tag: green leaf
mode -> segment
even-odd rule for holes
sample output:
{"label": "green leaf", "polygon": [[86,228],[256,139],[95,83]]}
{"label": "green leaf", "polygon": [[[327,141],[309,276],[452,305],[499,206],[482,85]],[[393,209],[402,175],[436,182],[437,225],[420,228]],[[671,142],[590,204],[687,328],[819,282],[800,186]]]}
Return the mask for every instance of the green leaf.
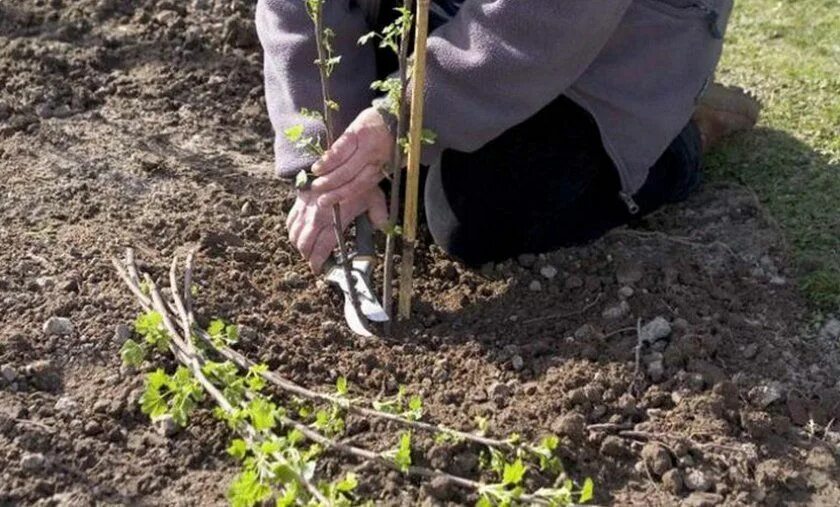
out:
{"label": "green leaf", "polygon": [[303,190],[309,187],[310,181],[309,173],[305,170],[300,170],[302,171],[298,172],[295,178],[295,188],[299,190]]}
{"label": "green leaf", "polygon": [[168,375],[161,369],[160,368],[146,376],[145,387],[144,391],[140,399],[141,411],[145,414],[153,418],[166,414],[169,410],[164,395],[170,380]]}
{"label": "green leaf", "polygon": [[276,405],[263,398],[257,398],[249,402],[247,409],[249,417],[255,429],[259,431],[273,429],[276,424],[275,417]]}
{"label": "green leaf", "polygon": [[514,463],[505,463],[502,479],[502,483],[506,485],[517,485],[521,483],[527,468],[523,463],[521,459],[517,459]]}
{"label": "green leaf", "polygon": [[240,460],[244,459],[247,454],[248,450],[248,444],[244,440],[240,439],[234,439],[231,443],[227,450],[228,454]]}
{"label": "green leaf", "polygon": [[234,480],[228,491],[228,499],[232,507],[251,507],[267,499],[271,496],[271,488],[261,482],[256,471],[251,470],[247,470],[238,475]]}
{"label": "green leaf", "polygon": [[210,323],[207,329],[208,334],[212,336],[217,336],[221,335],[224,331],[226,325],[224,321],[220,319],[213,319]]}
{"label": "green leaf", "polygon": [[348,383],[346,377],[340,376],[336,381],[336,391],[338,395],[342,396],[346,396],[348,393]]}
{"label": "green leaf", "polygon": [[304,126],[300,124],[287,128],[283,132],[284,136],[288,141],[292,143],[296,143],[300,141],[304,133]]}
{"label": "green leaf", "polygon": [[149,344],[156,347],[161,351],[165,351],[169,343],[169,337],[163,326],[163,317],[157,312],[152,311],[139,315],[135,322],[135,330]]}
{"label": "green leaf", "polygon": [[396,464],[403,473],[407,472],[412,463],[411,456],[411,432],[405,432],[401,435],[397,451],[393,459]]}
{"label": "green leaf", "polygon": [[128,339],[123,344],[119,353],[123,363],[129,366],[139,366],[144,361],[146,354],[145,349],[139,344],[132,339]]}
{"label": "green leaf", "polygon": [[580,493],[579,499],[579,503],[585,503],[591,500],[594,496],[594,481],[590,478],[586,478],[586,479]]}
{"label": "green leaf", "polygon": [[354,491],[358,485],[358,481],[356,473],[349,472],[340,482],[336,483],[336,487],[337,491],[344,493]]}

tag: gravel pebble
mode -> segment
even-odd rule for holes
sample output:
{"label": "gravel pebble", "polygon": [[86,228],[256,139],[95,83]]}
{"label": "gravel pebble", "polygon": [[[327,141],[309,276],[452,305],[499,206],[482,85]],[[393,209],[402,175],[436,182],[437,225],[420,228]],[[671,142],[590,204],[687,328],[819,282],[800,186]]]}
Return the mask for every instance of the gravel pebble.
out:
{"label": "gravel pebble", "polygon": [[14,382],[18,375],[15,369],[9,364],[3,364],[0,368],[0,374],[8,383]]}
{"label": "gravel pebble", "polygon": [[519,355],[516,355],[511,358],[511,364],[514,370],[519,371],[524,367],[524,362],[523,358]]}
{"label": "gravel pebble", "polygon": [[556,268],[550,265],[545,265],[540,270],[540,274],[547,279],[551,280],[555,278],[558,272]]}
{"label": "gravel pebble", "polygon": [[71,335],[74,331],[74,326],[70,319],[62,317],[51,317],[43,324],[43,332],[48,335],[57,335],[62,336]]}
{"label": "gravel pebble", "polygon": [[20,462],[21,466],[24,470],[31,471],[35,471],[40,469],[45,465],[46,460],[43,454],[39,453],[25,453],[22,457]]}
{"label": "gravel pebble", "polygon": [[159,435],[166,437],[171,437],[178,433],[179,427],[172,417],[172,416],[167,414],[156,418],[153,422],[155,429]]}
{"label": "gravel pebble", "polygon": [[708,491],[712,486],[711,482],[705,473],[698,469],[687,469],[684,480],[685,486],[692,491]]}
{"label": "gravel pebble", "polygon": [[660,445],[655,443],[648,443],[643,447],[641,455],[645,463],[654,475],[658,477],[663,476],[665,473],[673,468],[673,462],[670,453]]}
{"label": "gravel pebble", "polygon": [[553,422],[550,427],[551,431],[561,436],[565,436],[569,438],[574,442],[580,442],[585,438],[586,424],[586,419],[582,414],[575,412],[572,412],[558,416]]}
{"label": "gravel pebble", "polygon": [[675,495],[679,495],[683,489],[684,483],[681,472],[677,469],[670,469],[663,474],[661,479],[664,488],[671,493]]}
{"label": "gravel pebble", "polygon": [[831,339],[840,339],[840,320],[832,318],[825,323],[820,332],[820,336],[824,338]]}
{"label": "gravel pebble", "polygon": [[542,290],[542,286],[540,282],[536,280],[532,280],[534,281],[531,281],[528,287],[530,291],[537,292],[541,291]]}
{"label": "gravel pebble", "polygon": [[770,382],[769,384],[754,387],[749,391],[748,396],[749,400],[756,406],[763,409],[766,408],[775,402],[783,399],[784,396],[781,384],[777,382]]}
{"label": "gravel pebble", "polygon": [[666,338],[671,334],[672,330],[670,323],[663,316],[658,316],[641,328],[641,335],[640,337],[643,342],[650,343]]}
{"label": "gravel pebble", "polygon": [[602,312],[602,316],[606,319],[611,320],[618,320],[626,316],[630,311],[630,305],[625,301],[623,300],[619,303],[615,304],[608,307]]}

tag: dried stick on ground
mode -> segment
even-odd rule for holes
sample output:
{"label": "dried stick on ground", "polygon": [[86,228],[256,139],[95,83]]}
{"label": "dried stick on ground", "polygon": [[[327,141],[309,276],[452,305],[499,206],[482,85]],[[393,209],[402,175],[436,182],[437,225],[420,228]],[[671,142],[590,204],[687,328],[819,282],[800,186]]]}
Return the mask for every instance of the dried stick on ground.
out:
{"label": "dried stick on ground", "polygon": [[[126,255],[126,266],[121,265],[116,259],[111,259],[119,275],[138,299],[143,308],[159,314],[170,339],[169,348],[179,363],[188,368],[195,379],[223,411],[231,414],[236,410],[226,397],[203,373],[204,360],[191,343],[192,335],[190,330],[195,327],[183,302],[189,299],[188,295],[179,293],[176,272],[177,258],[169,272],[173,304],[166,304],[153,280],[147,274],[142,275],[150,296],[145,295],[138,284],[139,278],[134,262],[133,252],[129,250]],[[402,472],[409,476],[425,478],[442,478],[454,485],[480,493],[490,485],[458,476],[436,469],[414,466],[403,469],[377,452],[336,441],[300,422],[281,415],[277,418],[284,426],[298,430],[308,439],[328,449],[375,463],[388,468]],[[297,473],[290,466],[294,479],[306,488],[309,493],[323,505],[331,504],[309,480]],[[522,493],[517,499],[532,505],[551,505],[552,499],[538,493],[534,494]],[[262,436],[248,424],[240,424],[237,430],[247,442],[262,442]],[[300,394],[316,395],[319,400],[346,406],[346,400],[312,392],[292,384],[293,388]],[[187,258],[185,281],[189,281],[192,273],[192,255]],[[469,437],[487,445],[496,443],[490,439],[464,434]],[[430,427],[439,432],[441,428],[417,422],[417,428]],[[376,416],[389,415],[366,410],[360,413]],[[208,338],[208,345],[224,356]],[[180,316],[180,321],[172,319],[176,314]],[[243,358],[243,364],[249,363]],[[501,443],[510,446],[506,441]],[[186,340],[181,338],[182,333]]]}
{"label": "dried stick on ground", "polygon": [[[382,302],[384,309],[390,319],[386,324],[386,334],[389,334],[393,318],[393,289],[394,267],[397,239],[396,228],[400,207],[401,195],[403,150],[402,141],[405,136],[408,108],[406,97],[408,78],[408,57],[410,29],[404,28],[399,47],[398,61],[400,88],[394,147],[390,168],[390,172],[392,176],[389,209],[389,214],[392,226],[387,236],[383,272],[383,291]],[[403,8],[407,10],[411,8],[411,0],[403,0]]]}
{"label": "dried stick on ground", "polygon": [[429,8],[430,0],[417,0],[415,31],[415,37],[410,119],[408,146],[405,210],[403,229],[404,236],[399,293],[399,317],[407,320],[410,316],[413,287],[414,254],[416,249],[420,158],[422,147],[422,134],[427,42]]}
{"label": "dried stick on ground", "polygon": [[[169,334],[169,348],[178,361],[189,369],[193,376],[207,393],[211,396],[221,409],[231,415],[235,410],[233,406],[224,395],[204,374],[202,370],[203,362],[189,342],[188,322],[185,311],[182,327],[186,328],[187,343],[181,340],[177,329],[170,317],[170,310],[164,302],[154,282],[148,275],[144,275],[144,279],[149,289],[151,298],[152,308],[160,314],[165,328]],[[294,479],[306,488],[309,493],[323,505],[329,505],[330,503],[311,481],[300,475],[291,467],[287,467],[289,472],[293,474]],[[240,424],[237,429],[247,441],[252,442],[262,440],[258,432],[248,425]],[[175,306],[179,306],[179,300],[177,284],[173,278],[172,290],[175,301]]]}
{"label": "dried stick on ground", "polygon": [[[293,382],[272,371],[260,371],[259,374],[267,381],[286,392],[309,400],[337,405],[360,416],[387,420],[419,431],[449,434],[456,438],[482,445],[508,451],[522,450],[533,452],[528,445],[516,445],[506,440],[496,439],[461,431],[444,426],[409,419],[402,416],[365,407],[360,402],[308,389]],[[145,310],[161,311],[140,289],[136,276],[130,276],[129,273],[136,273],[133,252],[129,249],[126,255],[126,264],[124,268],[115,258],[112,262],[118,273]],[[219,355],[235,364],[243,370],[250,370],[257,364],[235,350],[228,347],[215,345],[206,331],[201,329],[191,322],[192,333],[208,345],[214,348]],[[192,256],[188,256],[185,267],[185,274],[194,272]],[[174,314],[173,310],[164,304],[163,309],[170,314]],[[186,293],[183,298],[189,302],[190,298]],[[181,334],[185,334],[182,328]]]}

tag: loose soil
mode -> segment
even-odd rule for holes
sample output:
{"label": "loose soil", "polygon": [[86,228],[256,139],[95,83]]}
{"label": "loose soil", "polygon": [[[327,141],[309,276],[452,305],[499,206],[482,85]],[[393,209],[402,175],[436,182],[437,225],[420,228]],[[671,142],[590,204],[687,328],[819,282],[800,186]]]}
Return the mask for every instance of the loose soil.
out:
{"label": "loose soil", "polygon": [[[138,307],[110,268],[109,257],[132,245],[151,274],[163,278],[172,256],[200,244],[197,268],[199,317],[223,316],[244,327],[241,351],[303,384],[328,387],[340,374],[348,377],[356,394],[371,397],[393,394],[401,383],[425,398],[428,419],[471,430],[476,416],[488,417],[493,434],[521,433],[529,439],[554,431],[562,436],[562,455],[570,476],[595,479],[598,504],[635,505],[839,505],[837,436],[830,428],[840,414],[837,337],[808,323],[809,314],[792,280],[783,239],[752,193],[743,187],[713,184],[691,198],[588,245],[469,271],[432,247],[421,248],[418,263],[418,299],[414,320],[393,339],[355,337],[344,328],[340,296],[309,273],[287,241],[283,223],[294,194],[272,175],[271,132],[264,109],[260,54],[251,21],[253,7],[245,1],[19,0],[0,4],[0,448],[0,505],[204,505],[221,504],[236,465],[223,452],[231,435],[204,410],[184,432],[161,437],[136,407],[143,375],[120,367],[118,351]],[[463,492],[433,489],[390,472],[367,468],[360,490],[379,505],[462,504],[476,500]],[[460,445],[446,447],[421,439],[414,460],[477,478],[476,449]],[[354,442],[382,450],[397,438],[395,427],[350,419]],[[671,333],[642,349],[639,378],[634,383],[636,327],[661,317],[668,321]],[[75,328],[67,335],[48,334],[42,326],[52,317],[68,317]],[[329,476],[356,464],[329,455],[321,471]]]}

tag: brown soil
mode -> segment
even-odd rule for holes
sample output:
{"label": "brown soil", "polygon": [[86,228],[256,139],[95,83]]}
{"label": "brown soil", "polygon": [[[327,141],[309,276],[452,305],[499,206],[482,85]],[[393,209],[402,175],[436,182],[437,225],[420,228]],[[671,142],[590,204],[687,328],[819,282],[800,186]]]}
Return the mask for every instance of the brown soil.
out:
{"label": "brown soil", "polygon": [[[838,505],[837,439],[830,422],[840,416],[837,340],[816,331],[789,275],[782,239],[752,194],[744,188],[718,185],[593,244],[471,271],[451,261],[433,247],[420,250],[416,320],[395,339],[358,339],[343,328],[340,297],[308,272],[286,240],[283,222],[292,201],[290,189],[271,175],[271,134],[264,110],[260,55],[253,32],[252,7],[245,1],[19,0],[0,4],[0,365],[9,377],[0,376],[0,505],[220,504],[236,465],[223,453],[229,434],[204,411],[174,437],[160,437],[136,407],[143,375],[121,368],[117,352],[137,307],[110,267],[109,258],[131,244],[152,274],[162,277],[173,254],[200,243],[197,275],[202,316],[221,315],[249,329],[239,349],[301,383],[321,387],[346,374],[359,395],[392,394],[400,383],[425,397],[429,419],[471,430],[475,416],[487,416],[496,435],[518,432],[532,439],[549,431],[563,434],[563,460],[573,477],[593,476],[598,503],[623,505],[806,504]],[[365,471],[362,492],[380,504],[438,503],[421,484],[375,469]],[[633,384],[636,319],[646,324],[658,316],[670,322],[672,334],[642,350],[644,380]],[[415,459],[476,476],[473,449],[424,446]],[[395,434],[393,427],[349,421],[357,443],[382,448]],[[48,335],[41,326],[54,316],[70,318],[75,330],[67,336]],[[353,464],[330,456],[323,466],[331,473]],[[453,491],[446,501],[465,504],[475,499]],[[539,273],[548,264],[559,270],[551,280]],[[626,300],[611,319],[602,313]],[[708,491],[691,494],[688,485]]]}

